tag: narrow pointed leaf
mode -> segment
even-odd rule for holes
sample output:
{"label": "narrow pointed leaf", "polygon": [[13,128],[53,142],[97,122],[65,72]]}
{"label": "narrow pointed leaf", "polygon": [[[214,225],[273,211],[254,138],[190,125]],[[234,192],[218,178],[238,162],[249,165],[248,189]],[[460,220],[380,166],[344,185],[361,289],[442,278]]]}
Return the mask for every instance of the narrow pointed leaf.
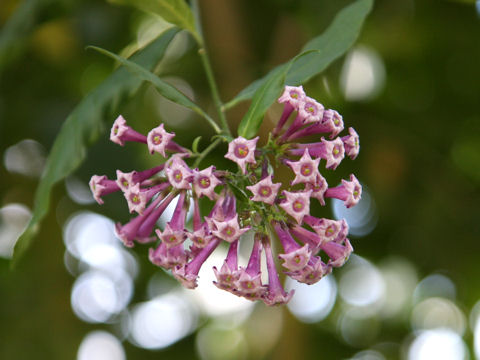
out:
{"label": "narrow pointed leaf", "polygon": [[[133,94],[137,91],[142,81],[123,68],[119,68],[95,89],[87,95],[68,117],[64,123],[54,143],[48,158],[45,170],[36,191],[32,218],[24,232],[20,236],[15,246],[12,262],[12,266],[16,264],[22,255],[29,247],[32,239],[39,230],[40,223],[47,214],[49,208],[51,191],[54,185],[73,172],[85,159],[87,146],[94,142],[104,130],[103,121],[107,116],[111,116],[124,98]],[[166,31],[144,49],[133,56],[131,60],[148,68],[153,68],[163,56],[168,45],[177,32],[178,28],[173,28]]]}
{"label": "narrow pointed leaf", "polygon": [[158,91],[162,95],[169,100],[192,110],[207,120],[217,133],[222,132],[213,119],[183,93],[148,70],[132,61],[126,59],[120,56],[98,47],[90,46],[89,48],[93,49],[118,61],[136,76],[140,79],[151,83]]}
{"label": "narrow pointed leaf", "polygon": [[[286,84],[293,86],[299,85],[325,70],[332,62],[344,54],[354,43],[357,39],[364,21],[373,6],[373,0],[358,0],[341,10],[324,33],[308,42],[302,49],[300,53],[310,50],[317,50],[320,52],[315,52],[303,57],[289,71],[286,76]],[[237,96],[225,105],[226,109],[230,108],[241,102],[252,98],[257,90],[277,74],[278,68],[286,65],[283,64],[275,68],[262,78],[254,82],[241,91]]]}

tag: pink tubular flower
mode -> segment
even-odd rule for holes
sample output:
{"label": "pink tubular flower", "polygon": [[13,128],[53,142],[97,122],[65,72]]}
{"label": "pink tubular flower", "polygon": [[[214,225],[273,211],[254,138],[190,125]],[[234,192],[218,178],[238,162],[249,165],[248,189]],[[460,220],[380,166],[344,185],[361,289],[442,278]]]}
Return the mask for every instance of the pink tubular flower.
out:
{"label": "pink tubular flower", "polygon": [[253,164],[256,162],[255,157],[255,151],[257,142],[259,137],[249,140],[248,140],[240,136],[235,139],[229,143],[229,147],[228,152],[224,157],[237,163],[240,167],[243,173],[246,173],[246,164],[249,163]]}
{"label": "pink tubular flower", "polygon": [[343,143],[341,139],[337,138],[333,141],[329,141],[322,138],[321,142],[309,144],[297,144],[297,148],[289,150],[290,155],[302,155],[305,149],[309,149],[310,155],[321,158],[326,160],[326,167],[329,169],[335,170],[336,168],[341,162],[343,160],[345,151]]}
{"label": "pink tubular flower", "polygon": [[165,227],[163,232],[158,229],[157,228],[156,232],[159,238],[165,243],[168,248],[176,246],[183,243],[186,238],[186,234],[184,228],[186,215],[188,209],[188,205],[185,200],[186,198],[186,191],[181,192],[175,209],[172,218]]}
{"label": "pink tubular flower", "polygon": [[294,272],[288,273],[289,276],[299,282],[304,283],[310,285],[314,284],[330,273],[332,269],[330,265],[324,264],[318,256],[312,256],[308,264],[301,270]]}
{"label": "pink tubular flower", "polygon": [[[144,212],[123,226],[121,224],[117,223],[115,227],[116,236],[121,239],[127,247],[134,247],[134,241],[138,238],[143,239],[145,238],[144,233],[151,233],[156,222],[166,208],[174,198],[174,194],[170,194],[164,199],[160,196],[152,202]],[[137,233],[143,228],[141,236]],[[162,201],[160,205],[160,201]]]}
{"label": "pink tubular flower", "polygon": [[163,157],[167,157],[165,151],[168,145],[175,135],[174,133],[169,133],[164,129],[164,125],[162,122],[158,127],[154,128],[148,133],[147,138],[148,151],[152,154],[156,152],[160,153]]}
{"label": "pink tubular flower", "polygon": [[278,237],[281,243],[285,253],[277,255],[285,262],[282,265],[288,270],[293,271],[298,271],[304,268],[307,264],[312,254],[307,244],[302,247],[293,239],[286,227],[277,222],[273,222],[273,226]]}
{"label": "pink tubular flower", "polygon": [[261,261],[262,239],[262,235],[256,232],[254,239],[254,243],[247,268],[241,268],[238,272],[238,278],[235,283],[236,294],[244,297],[252,301],[260,299],[266,294],[266,288],[261,281]]}
{"label": "pink tubular flower", "polygon": [[319,201],[322,206],[326,205],[325,204],[324,195],[328,187],[328,185],[325,179],[322,175],[319,174],[316,179],[314,184],[308,183],[306,185],[305,189],[307,190],[311,190],[312,192],[310,196],[310,197],[315,198]]}
{"label": "pink tubular flower", "polygon": [[235,285],[239,277],[238,264],[238,240],[234,240],[230,245],[228,253],[226,258],[220,270],[213,266],[213,270],[217,280],[214,284],[219,288],[230,292],[234,292],[236,290]]}
{"label": "pink tubular flower", "polygon": [[287,161],[288,166],[290,166],[296,176],[291,185],[294,185],[299,183],[312,184],[316,184],[317,178],[321,176],[318,170],[320,159],[313,160],[310,155],[308,149],[309,148],[305,149],[303,154],[299,161],[294,162],[292,161]]}
{"label": "pink tubular flower", "polygon": [[269,280],[267,293],[264,297],[263,300],[267,305],[271,306],[285,304],[289,302],[294,293],[294,290],[292,290],[287,294],[284,289],[280,282],[278,274],[275,266],[273,254],[270,243],[270,239],[264,235],[263,240],[263,244],[265,252],[267,264],[268,278]]}
{"label": "pink tubular flower", "polygon": [[334,188],[329,188],[325,193],[325,197],[330,198],[335,198],[344,201],[344,205],[349,208],[355,205],[360,201],[362,192],[362,187],[355,176],[352,173],[350,176],[350,181],[342,180],[342,184]]}
{"label": "pink tubular flower", "polygon": [[132,141],[137,142],[146,143],[147,140],[145,136],[133,130],[130,126],[126,125],[126,120],[120,115],[115,121],[111,129],[110,138],[111,141],[119,145],[124,146],[125,141]]}
{"label": "pink tubular flower", "polygon": [[165,169],[168,179],[172,186],[177,189],[190,189],[193,178],[193,173],[187,165],[181,158],[179,155],[173,155],[170,159]]}
{"label": "pink tubular flower", "polygon": [[330,266],[337,267],[341,267],[346,261],[350,255],[353,250],[349,240],[345,238],[344,245],[336,242],[327,242],[322,245],[321,248],[329,257],[330,259],[328,263]]}
{"label": "pink tubular flower", "polygon": [[238,213],[234,217],[224,221],[218,221],[214,219],[213,222],[215,224],[216,230],[212,230],[212,234],[219,238],[231,243],[232,242],[240,238],[241,234],[242,235],[250,229],[250,227],[240,228],[238,221]]}
{"label": "pink tubular flower", "polygon": [[304,216],[309,214],[310,210],[310,196],[313,191],[309,190],[307,191],[299,192],[295,192],[283,191],[282,195],[283,194],[287,199],[279,205],[291,216],[296,220],[298,224],[302,223]]}
{"label": "pink tubular flower", "polygon": [[329,109],[324,111],[322,120],[297,131],[288,137],[288,141],[304,137],[322,133],[330,133],[330,139],[332,139],[338,135],[344,128],[342,117],[339,113],[334,110]]}
{"label": "pink tubular flower", "polygon": [[202,249],[188,264],[184,265],[177,265],[172,272],[175,278],[181,282],[183,286],[190,289],[194,289],[197,285],[197,280],[200,269],[203,264],[206,260],[217,247],[221,241],[220,239],[215,239]]}
{"label": "pink tubular flower", "polygon": [[281,186],[281,183],[273,183],[271,174],[254,185],[245,187],[252,192],[254,196],[250,199],[256,201],[260,201],[270,205],[274,204],[278,191]]}
{"label": "pink tubular flower", "polygon": [[213,173],[215,166],[211,166],[199,172],[198,169],[193,170],[193,189],[198,197],[207,196],[211,200],[213,200],[215,196],[214,190],[216,186],[221,184],[221,182]]}
{"label": "pink tubular flower", "polygon": [[348,233],[348,225],[345,219],[339,220],[337,221],[324,218],[319,219],[312,216],[307,216],[304,218],[304,222],[311,226],[316,233],[321,237],[324,243],[332,241],[340,243],[344,241]]}
{"label": "pink tubular flower", "polygon": [[350,157],[353,161],[358,155],[360,147],[359,142],[359,137],[356,131],[351,127],[349,129],[349,133],[350,135],[345,136],[340,139],[344,142],[345,151],[346,155]]}
{"label": "pink tubular flower", "polygon": [[[116,119],[110,134],[112,141],[123,146],[126,141],[145,143],[150,154],[157,152],[167,159],[161,165],[139,172],[116,171],[117,180],[110,180],[105,176],[93,175],[89,183],[93,196],[99,204],[103,203],[102,196],[121,190],[128,203],[128,210],[140,214],[123,225],[116,223],[115,232],[127,247],[155,242],[147,254],[152,263],[169,271],[185,288],[196,289],[200,270],[207,260],[223,241],[229,243],[228,253],[223,263],[213,267],[215,278],[214,285],[237,296],[252,300],[261,300],[268,306],[286,304],[293,295],[293,291],[287,293],[282,285],[278,271],[294,280],[313,285],[335,268],[343,265],[353,250],[348,237],[348,224],[344,219],[336,221],[311,215],[310,198],[316,198],[323,207],[327,198],[341,199],[348,208],[360,201],[362,187],[353,174],[349,181],[343,179],[340,185],[330,188],[319,169],[320,163],[325,159],[327,168],[335,170],[345,156],[356,159],[359,149],[358,135],[352,127],[346,136],[341,136],[344,126],[342,116],[335,110],[325,110],[322,104],[307,96],[302,87],[286,86],[278,102],[284,105],[281,117],[264,145],[257,146],[259,136],[249,140],[240,136],[230,141],[225,157],[240,166],[238,171],[219,170],[209,163],[202,171],[196,166],[210,159],[207,155],[218,143],[226,138],[228,132],[225,128],[206,149],[196,154],[173,141],[175,134],[167,132],[163,123],[153,129],[145,136],[131,129],[121,115]],[[250,242],[250,236],[241,236],[249,231],[253,234],[253,244],[248,262],[239,268],[239,247],[242,242]],[[291,183],[272,183],[280,167],[291,169],[296,175]],[[171,217],[162,230],[158,229],[157,222],[173,199],[178,199]],[[261,252],[265,253],[268,283],[262,281]],[[193,227],[186,229],[188,211],[193,201]],[[313,135],[320,139],[313,143],[303,143],[299,139]],[[202,209],[212,209],[203,215]],[[252,193],[248,199],[247,190]]]}
{"label": "pink tubular flower", "polygon": [[103,176],[93,175],[89,183],[89,186],[94,198],[101,206],[104,202],[101,197],[120,190],[120,188],[115,180],[109,180],[104,174]]}
{"label": "pink tubular flower", "polygon": [[272,133],[276,136],[278,135],[289,117],[294,110],[298,111],[299,107],[303,102],[306,96],[302,86],[296,87],[286,86],[282,95],[278,100],[279,103],[284,103],[285,105],[282,115],[275,128]]}

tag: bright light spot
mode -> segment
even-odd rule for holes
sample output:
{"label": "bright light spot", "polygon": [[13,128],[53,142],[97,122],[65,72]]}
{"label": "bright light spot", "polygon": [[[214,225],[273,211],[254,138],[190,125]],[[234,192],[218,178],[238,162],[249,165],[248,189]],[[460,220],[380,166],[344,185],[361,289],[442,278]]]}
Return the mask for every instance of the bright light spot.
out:
{"label": "bright light spot", "polygon": [[402,312],[409,311],[409,307],[411,302],[411,297],[417,283],[417,275],[414,266],[406,260],[399,258],[392,258],[381,264],[380,269],[383,276],[386,288],[385,295],[385,300],[381,312],[382,316],[387,317],[392,317],[401,315]]}
{"label": "bright light spot", "polygon": [[371,350],[365,350],[367,351],[362,351],[356,354],[355,355],[351,360],[385,360],[385,358],[382,354],[377,351]]}
{"label": "bright light spot", "polygon": [[5,167],[9,172],[22,174],[23,175],[34,177],[39,177],[42,173],[45,163],[45,151],[42,145],[36,141],[30,139],[26,139],[6,149],[4,156],[4,161]]}
{"label": "bright light spot", "polygon": [[111,317],[124,309],[130,300],[133,292],[133,283],[131,278],[123,270],[118,269],[115,278],[99,271],[88,271],[77,278],[73,286],[71,297],[71,301],[72,307],[77,316],[86,322],[97,323],[107,322]]}
{"label": "bright light spot", "polygon": [[475,327],[474,334],[474,349],[475,355],[477,359],[480,359],[480,321],[477,320],[477,323]]}
{"label": "bright light spot", "polygon": [[355,101],[368,100],[373,98],[378,95],[384,86],[385,80],[385,66],[379,54],[374,50],[365,46],[357,46],[354,50],[349,53],[345,61],[340,78],[340,85],[346,99]]}
{"label": "bright light spot", "polygon": [[462,336],[466,327],[466,320],[464,315],[458,307],[451,300],[440,298],[428,298],[415,306],[412,312],[411,319],[412,327],[416,330],[423,330],[439,328],[448,328]]}
{"label": "bright light spot", "polygon": [[477,322],[478,324],[480,321],[480,301],[477,301],[477,302],[473,307],[470,313],[469,318],[470,329],[474,332],[477,326]]}
{"label": "bright light spot", "polygon": [[80,259],[91,267],[105,271],[114,273],[119,269],[129,269],[132,276],[135,276],[138,270],[138,266],[132,255],[123,249],[113,245],[101,243],[100,244],[89,246]]}
{"label": "bright light spot", "polygon": [[[212,282],[217,280],[212,269],[214,265],[218,269],[222,266],[227,254],[227,248],[219,247],[204,263],[199,273],[198,286],[194,291],[185,290],[191,295],[193,299],[206,314],[210,316],[217,316],[228,315],[229,320],[241,322],[248,317],[253,307],[253,302],[239,297],[218,288]],[[240,258],[238,262],[243,265],[247,262]]]}
{"label": "bright light spot", "polygon": [[331,311],[335,302],[337,292],[336,283],[333,277],[329,275],[325,277],[315,284],[311,285],[302,284],[288,277],[285,286],[286,290],[295,289],[295,294],[288,304],[288,308],[296,317],[304,322],[311,323],[323,320]]}
{"label": "bright light spot", "polygon": [[116,337],[105,331],[95,331],[88,334],[83,340],[79,348],[77,356],[77,360],[125,360],[126,356],[122,344]]}
{"label": "bright light spot", "polygon": [[[164,228],[166,225],[171,219],[173,215],[178,202],[180,196],[176,196],[165,209],[158,222],[158,223],[161,228]],[[193,210],[194,206],[193,201],[192,202],[191,200],[189,209],[186,216],[186,221],[184,222],[188,223],[192,217],[193,215]]]}
{"label": "bright light spot", "polygon": [[[181,106],[169,100],[162,96],[151,86],[149,86],[145,94],[146,102],[150,103],[156,109],[157,115],[163,119],[164,123],[170,126],[183,127],[188,126],[187,119],[191,116],[193,111],[183,106]],[[185,80],[177,77],[166,77],[161,79],[175,87],[188,97],[189,99],[194,100],[195,96],[193,89]]]}
{"label": "bright light spot", "polygon": [[410,346],[408,353],[408,360],[429,360],[433,359],[438,360],[464,360],[469,358],[468,350],[461,337],[456,333],[448,329],[439,329],[435,330],[430,330],[422,332],[415,339]]}
{"label": "bright light spot", "polygon": [[245,359],[247,354],[247,345],[243,333],[237,329],[227,329],[219,327],[214,324],[203,328],[198,334],[196,338],[196,347],[201,359],[208,360],[230,360]]}
{"label": "bright light spot", "polygon": [[434,274],[426,277],[418,284],[413,295],[415,303],[430,297],[442,297],[447,298],[453,300],[456,298],[456,288],[453,282],[447,277],[443,275],[438,274]]}
{"label": "bright light spot", "polygon": [[364,236],[370,233],[375,227],[377,223],[377,212],[375,203],[366,186],[362,184],[362,197],[358,204],[348,209],[344,206],[343,201],[333,198],[332,205],[334,217],[338,220],[345,218],[349,226],[349,233],[356,236]]}
{"label": "bright light spot", "polygon": [[120,245],[120,241],[114,236],[114,223],[109,219],[100,215],[88,212],[81,212],[72,216],[66,223],[64,227],[64,242],[69,252],[74,256],[79,259],[92,248],[91,247],[101,244]]}
{"label": "bright light spot", "polygon": [[93,197],[89,187],[84,183],[77,178],[72,176],[73,177],[68,177],[65,181],[66,189],[69,196],[73,201],[77,203],[82,205],[94,203],[95,201]]}
{"label": "bright light spot", "polygon": [[267,356],[278,342],[283,332],[283,318],[284,312],[275,307],[260,306],[256,306],[252,314],[244,324],[242,324],[244,335],[248,344],[249,358],[256,359],[265,359]]}
{"label": "bright light spot", "polygon": [[0,257],[11,258],[16,241],[27,225],[31,217],[31,212],[27,207],[21,204],[11,203],[0,209]]}
{"label": "bright light spot", "polygon": [[371,310],[376,308],[371,305],[380,305],[384,299],[385,295],[385,285],[383,277],[377,268],[372,264],[366,260],[358,256],[352,255],[343,272],[340,280],[339,287],[340,294],[343,300],[350,305],[364,307],[370,307]]}
{"label": "bright light spot", "polygon": [[132,311],[131,328],[131,342],[138,346],[149,349],[153,349],[164,348],[176,342],[195,330],[196,324],[196,313],[194,313],[192,305],[179,293],[172,293],[157,298],[153,300],[136,305]]}
{"label": "bright light spot", "polygon": [[477,0],[476,3],[476,5],[477,15],[480,16],[480,0]]}
{"label": "bright light spot", "polygon": [[338,326],[342,336],[346,342],[352,346],[357,347],[364,348],[374,343],[380,332],[381,324],[377,316],[370,316],[369,312],[365,311],[365,308],[354,307],[343,312],[339,320]]}

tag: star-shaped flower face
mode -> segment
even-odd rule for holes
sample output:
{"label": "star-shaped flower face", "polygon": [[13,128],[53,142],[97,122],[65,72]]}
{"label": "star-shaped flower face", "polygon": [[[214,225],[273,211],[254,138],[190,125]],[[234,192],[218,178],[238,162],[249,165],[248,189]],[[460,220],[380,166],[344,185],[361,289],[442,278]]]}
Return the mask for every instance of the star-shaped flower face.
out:
{"label": "star-shaped flower face", "polygon": [[140,184],[138,183],[130,187],[123,193],[127,201],[130,213],[137,212],[138,214],[142,214],[146,206],[147,202],[147,196],[145,192],[140,192]]}
{"label": "star-shaped flower face", "polygon": [[319,103],[315,100],[309,97],[305,97],[303,102],[299,108],[299,115],[303,120],[303,124],[320,122],[322,120],[323,116],[324,109],[323,105]]}
{"label": "star-shaped flower face", "polygon": [[273,183],[271,174],[269,176],[260,181],[254,185],[245,187],[252,192],[254,196],[250,200],[263,202],[270,205],[274,204],[278,191],[281,186],[281,183]]}
{"label": "star-shaped flower face", "polygon": [[191,289],[193,289],[197,287],[197,283],[198,275],[190,273],[186,270],[186,265],[181,265],[183,266],[176,266],[172,271],[173,276],[186,288]]}
{"label": "star-shaped flower face", "polygon": [[302,269],[306,266],[310,259],[313,252],[310,250],[308,245],[304,245],[304,246],[294,251],[284,254],[279,254],[278,257],[284,260],[283,266],[290,271],[297,271]]}
{"label": "star-shaped flower face", "polygon": [[282,203],[280,205],[286,212],[296,220],[298,224],[301,224],[304,216],[309,214],[310,210],[310,197],[312,190],[300,192],[295,192],[283,191],[283,193],[286,198],[286,200]]}
{"label": "star-shaped flower face", "polygon": [[324,156],[322,156],[326,161],[326,167],[329,169],[335,170],[336,168],[341,162],[343,160],[345,151],[343,143],[341,139],[337,137],[334,141],[329,141],[322,138],[322,142],[324,145]]}
{"label": "star-shaped flower face", "polygon": [[202,226],[201,228],[195,231],[186,233],[187,236],[193,243],[197,248],[202,248],[204,247],[212,240],[213,236],[206,231],[206,227]]}
{"label": "star-shaped flower face", "polygon": [[292,169],[296,176],[291,185],[294,185],[300,183],[306,183],[315,184],[318,177],[321,176],[318,170],[318,167],[320,162],[320,158],[313,160],[310,155],[308,149],[305,149],[303,154],[299,161],[295,162],[289,161],[287,163]]}
{"label": "star-shaped flower face", "polygon": [[124,173],[119,170],[116,171],[117,178],[116,182],[117,184],[123,192],[126,192],[131,186],[135,185],[134,176],[136,172],[134,171],[128,173]]}
{"label": "star-shaped flower face", "polygon": [[230,243],[238,239],[239,237],[250,229],[250,227],[240,228],[238,221],[238,213],[233,218],[221,222],[214,219],[213,222],[217,229],[212,231],[212,234]]}
{"label": "star-shaped flower face", "polygon": [[328,185],[325,179],[322,175],[319,174],[316,179],[314,184],[308,183],[306,185],[306,190],[312,190],[311,197],[316,198],[320,203],[323,207],[325,205],[324,194],[328,187]]}
{"label": "star-shaped flower face", "polygon": [[266,291],[266,287],[262,285],[261,278],[261,274],[251,275],[246,272],[245,269],[240,269],[238,278],[235,283],[236,294],[244,297],[248,299],[253,301],[259,299],[264,295]]}
{"label": "star-shaped flower face", "polygon": [[279,103],[288,103],[294,108],[298,110],[301,103],[304,101],[305,97],[305,93],[302,86],[295,87],[291,86],[285,86],[284,92],[278,100]]}
{"label": "star-shaped flower face", "polygon": [[304,283],[310,285],[314,284],[320,280],[325,276],[331,272],[331,267],[323,263],[319,258],[315,257],[315,260],[313,264],[308,264],[302,269],[298,271],[290,273],[288,275],[299,282]]}
{"label": "star-shaped flower face", "polygon": [[159,153],[164,157],[166,157],[165,151],[168,144],[173,138],[176,135],[173,133],[168,133],[164,128],[164,124],[162,123],[157,127],[153,129],[148,133],[147,138],[147,143],[149,152],[153,155],[155,151]]}
{"label": "star-shaped flower face", "polygon": [[164,231],[162,232],[158,229],[156,229],[157,236],[164,242],[168,249],[178,245],[182,244],[186,238],[185,232],[183,230],[176,230],[171,228],[170,224],[166,224]]}
{"label": "star-shaped flower face", "polygon": [[93,175],[90,180],[89,185],[91,191],[94,198],[97,202],[99,205],[103,204],[104,202],[101,198],[103,192],[106,188],[107,187],[103,184],[107,179],[107,178],[104,174],[103,176]]}
{"label": "star-shaped flower face", "polygon": [[126,125],[126,121],[121,114],[120,116],[118,116],[113,125],[111,129],[110,138],[111,141],[119,145],[124,146],[124,139],[123,141],[122,137],[124,134],[130,127]]}
{"label": "star-shaped flower face", "polygon": [[192,172],[188,167],[186,163],[177,155],[173,155],[170,159],[165,169],[166,174],[170,183],[174,188],[179,189],[190,189],[191,187],[190,183],[191,183],[193,177]]}
{"label": "star-shaped flower face", "polygon": [[239,137],[230,142],[228,152],[225,157],[237,163],[240,167],[243,173],[246,173],[246,164],[248,163],[255,164],[255,156],[256,144],[259,138],[259,137],[249,140],[247,140],[240,136]]}
{"label": "star-shaped flower face", "polygon": [[184,251],[183,246],[179,246],[168,248],[163,241],[156,249],[150,248],[149,251],[149,260],[154,264],[160,267],[167,269],[172,269],[178,266],[182,266],[186,263],[187,259],[187,255]]}
{"label": "star-shaped flower face", "polygon": [[218,288],[232,292],[234,292],[236,288],[235,289],[235,284],[239,277],[239,273],[237,269],[231,269],[226,261],[225,261],[219,272],[216,267],[212,268],[217,279],[216,283],[214,280],[214,283]]}
{"label": "star-shaped flower face", "polygon": [[342,180],[342,184],[344,188],[347,193],[347,198],[344,202],[345,206],[349,208],[355,205],[360,201],[362,192],[362,187],[358,180],[357,179],[352,173],[350,176],[350,181]]}
{"label": "star-shaped flower face", "polygon": [[334,267],[339,267],[343,266],[346,261],[349,257],[353,250],[353,248],[350,243],[349,239],[345,239],[344,245],[334,242],[330,242],[326,243],[322,246],[322,250],[324,250],[326,254],[330,257],[328,264]]}
{"label": "star-shaped flower face", "polygon": [[333,241],[344,240],[348,232],[348,225],[344,219],[338,221],[322,218],[315,224],[312,227],[315,231],[322,239],[323,243]]}
{"label": "star-shaped flower face", "polygon": [[323,116],[322,120],[322,124],[326,126],[330,129],[331,129],[330,139],[332,139],[338,135],[344,128],[343,118],[342,117],[337,111],[330,109],[329,110],[325,110]]}
{"label": "star-shaped flower face", "polygon": [[359,143],[359,137],[356,131],[351,127],[349,129],[349,135],[341,138],[344,144],[345,149],[345,153],[353,160],[358,156],[360,146]]}
{"label": "star-shaped flower face", "polygon": [[207,196],[211,200],[213,200],[215,196],[214,188],[222,182],[212,173],[215,169],[214,165],[201,171],[195,170],[193,171],[194,177],[193,184],[193,188],[198,197]]}

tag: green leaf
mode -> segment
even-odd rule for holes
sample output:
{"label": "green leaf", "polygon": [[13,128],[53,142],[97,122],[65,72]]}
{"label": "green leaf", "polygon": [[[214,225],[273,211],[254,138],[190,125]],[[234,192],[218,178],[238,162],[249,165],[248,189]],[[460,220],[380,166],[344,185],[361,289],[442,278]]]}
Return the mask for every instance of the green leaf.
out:
{"label": "green leaf", "polygon": [[155,14],[161,17],[168,22],[174,24],[183,29],[188,30],[197,40],[199,37],[194,25],[194,19],[193,14],[190,8],[184,0],[109,0],[110,2],[123,5],[129,5],[137,8],[143,11]]}
{"label": "green leaf", "polygon": [[[358,0],[341,10],[324,33],[308,42],[302,49],[299,54],[309,50],[317,50],[318,52],[311,53],[303,57],[288,72],[286,76],[286,84],[293,86],[299,85],[325,70],[332,62],[344,54],[353,44],[356,40],[366,17],[369,13],[373,5],[373,0]],[[233,99],[224,106],[228,109],[243,101],[250,99],[255,95],[256,91],[277,74],[279,68],[286,65],[282,64],[271,71],[264,77],[254,82],[244,89]]]}
{"label": "green leaf", "polygon": [[199,136],[195,138],[192,143],[192,149],[193,153],[198,153],[198,146],[200,141],[202,137],[203,136]]}
{"label": "green leaf", "polygon": [[[101,84],[86,96],[67,118],[62,127],[54,143],[47,161],[46,168],[36,191],[32,218],[26,229],[19,238],[15,246],[12,262],[12,266],[16,264],[22,255],[28,249],[32,239],[39,230],[40,222],[48,213],[51,191],[54,185],[73,172],[85,159],[87,146],[94,142],[104,130],[103,120],[111,115],[126,96],[134,94],[143,82],[125,69],[119,68]],[[144,49],[132,57],[133,61],[137,62],[143,66],[153,68],[163,56],[168,45],[178,31],[177,27],[166,31]]]}
{"label": "green leaf", "polygon": [[192,110],[205,119],[206,119],[216,132],[220,134],[221,130],[212,118],[196,104],[185,95],[173,86],[161,79],[153,73],[141,66],[133,62],[99,47],[89,46],[89,48],[93,49],[118,61],[119,62],[139,78],[152,84],[158,91],[162,95],[166,98],[176,103]]}
{"label": "green leaf", "polygon": [[319,50],[308,50],[302,53],[301,53],[287,63],[275,69],[272,76],[258,88],[253,97],[251,105],[239,125],[238,134],[248,139],[253,137],[257,134],[263,120],[263,117],[265,113],[272,104],[279,96],[285,85],[285,79],[291,68],[299,61],[303,58],[311,55],[312,54],[318,54]]}

